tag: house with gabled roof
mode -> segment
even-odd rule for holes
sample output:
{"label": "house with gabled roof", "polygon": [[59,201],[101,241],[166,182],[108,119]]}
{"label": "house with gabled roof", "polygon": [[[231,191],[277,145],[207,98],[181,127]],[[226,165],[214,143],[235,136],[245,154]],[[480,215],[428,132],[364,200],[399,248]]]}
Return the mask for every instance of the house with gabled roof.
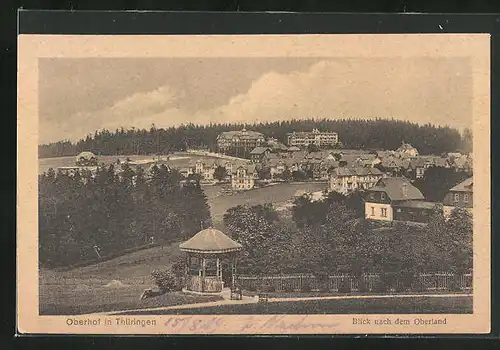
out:
{"label": "house with gabled roof", "polygon": [[272,151],[270,147],[258,146],[259,147],[255,147],[250,153],[250,157],[253,163],[258,163],[262,162],[263,158]]}
{"label": "house with gabled roof", "polygon": [[233,167],[231,175],[231,185],[234,190],[248,190],[254,188],[255,184],[255,180],[258,178],[258,172],[255,164],[240,164],[240,165]]}
{"label": "house with gabled roof", "polygon": [[363,190],[371,188],[383,177],[383,173],[378,168],[364,167],[339,167],[334,169],[330,175],[329,182],[329,191],[335,191],[344,194],[357,190]]}
{"label": "house with gabled roof", "polygon": [[432,167],[442,167],[449,168],[450,164],[447,159],[439,156],[419,156],[410,158],[408,162],[408,166],[406,170],[406,175],[412,179],[416,179],[423,178],[426,170]]}
{"label": "house with gabled roof", "polygon": [[409,143],[405,143],[403,140],[401,145],[396,151],[400,156],[405,157],[414,157],[419,155],[419,154],[418,150]]}
{"label": "house with gabled roof", "polygon": [[455,208],[462,208],[467,210],[472,216],[473,206],[473,177],[471,177],[454,186],[450,189],[443,200],[443,213],[445,217],[449,217]]}
{"label": "house with gabled roof", "polygon": [[425,223],[433,211],[439,204],[425,201],[424,197],[420,190],[411,184],[410,180],[404,177],[387,177],[379,180],[374,187],[367,190],[365,196],[365,219],[388,221],[404,221]]}

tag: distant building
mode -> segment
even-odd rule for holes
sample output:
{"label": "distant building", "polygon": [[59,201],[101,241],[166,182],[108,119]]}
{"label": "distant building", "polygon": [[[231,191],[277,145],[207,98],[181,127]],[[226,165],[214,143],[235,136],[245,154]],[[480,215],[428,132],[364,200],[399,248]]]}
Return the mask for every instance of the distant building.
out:
{"label": "distant building", "polygon": [[407,174],[410,178],[415,179],[423,178],[426,170],[432,167],[444,167],[448,168],[450,165],[447,159],[442,157],[436,156],[416,156],[418,157],[410,158],[407,170]]}
{"label": "distant building", "polygon": [[382,158],[379,164],[390,176],[398,177],[404,174],[408,168],[410,163],[409,159],[401,158],[393,156],[389,156]]}
{"label": "distant building", "polygon": [[257,146],[259,147],[255,147],[250,153],[250,157],[253,163],[260,163],[267,154],[271,152],[271,149],[268,147]]}
{"label": "distant building", "polygon": [[76,173],[80,173],[78,174],[83,175],[87,172],[90,173],[93,178],[97,172],[98,167],[96,166],[68,166],[66,167],[58,167],[57,170],[62,174],[64,174],[72,177],[76,175]]}
{"label": "distant building", "polygon": [[215,170],[220,166],[225,168],[227,174],[226,179],[229,180],[231,176],[234,165],[235,166],[241,165],[246,163],[242,161],[232,161],[220,159],[208,159],[201,160],[201,159],[195,162],[194,169],[190,173],[198,174],[203,182],[216,182],[215,174]]}
{"label": "distant building", "polygon": [[414,157],[419,155],[419,153],[417,149],[410,144],[403,141],[401,145],[396,151],[400,156],[405,157]]}
{"label": "distant building", "polygon": [[261,146],[265,143],[265,138],[263,134],[258,132],[243,129],[240,131],[232,131],[224,132],[218,135],[217,140],[217,147],[219,152],[224,153],[231,153],[237,156],[245,156],[250,152],[256,147]]}
{"label": "distant building", "polygon": [[96,156],[91,152],[85,151],[86,152],[81,152],[76,158],[75,162],[77,166],[97,166],[98,164],[98,160]]}
{"label": "distant building", "polygon": [[236,167],[233,167],[231,175],[231,185],[234,190],[247,190],[252,189],[255,185],[255,180],[258,176],[256,166],[255,164],[243,164]]}
{"label": "distant building", "polygon": [[424,197],[418,188],[412,185],[408,179],[403,177],[391,177],[380,179],[375,186],[367,190],[365,201],[365,219],[388,221],[402,221],[419,222],[423,223],[427,222],[430,215],[437,205],[436,203],[424,201]]}
{"label": "distant building", "polygon": [[445,217],[449,217],[452,211],[456,208],[463,208],[468,210],[472,215],[473,207],[473,177],[470,177],[451,188],[444,198],[443,203],[443,213]]}
{"label": "distant building", "polygon": [[344,194],[360,189],[361,190],[371,189],[383,176],[383,174],[378,168],[364,167],[355,167],[353,168],[343,167],[335,168],[330,175],[329,184],[329,190],[338,192]]}
{"label": "distant building", "polygon": [[287,134],[287,142],[289,146],[304,147],[311,145],[316,145],[317,147],[336,146],[339,142],[338,134],[335,132],[321,132],[317,129],[313,129],[312,132],[293,132]]}

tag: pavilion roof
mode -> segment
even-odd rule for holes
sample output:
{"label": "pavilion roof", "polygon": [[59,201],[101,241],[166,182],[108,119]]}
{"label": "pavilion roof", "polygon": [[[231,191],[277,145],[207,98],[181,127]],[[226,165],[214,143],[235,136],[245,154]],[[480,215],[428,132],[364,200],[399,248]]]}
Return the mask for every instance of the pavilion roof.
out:
{"label": "pavilion roof", "polygon": [[212,228],[208,228],[199,232],[190,239],[180,244],[181,251],[210,254],[211,253],[224,253],[242,250],[242,245],[239,243],[233,240],[219,230]]}

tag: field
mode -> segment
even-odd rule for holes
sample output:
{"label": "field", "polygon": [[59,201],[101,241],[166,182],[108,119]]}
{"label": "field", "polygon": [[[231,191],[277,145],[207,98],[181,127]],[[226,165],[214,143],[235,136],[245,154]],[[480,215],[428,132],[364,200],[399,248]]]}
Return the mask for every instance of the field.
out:
{"label": "field", "polygon": [[170,310],[155,310],[126,312],[122,314],[133,315],[151,315],[172,314],[195,315],[217,314],[221,315],[244,314],[269,314],[273,315],[292,314],[443,314],[461,314],[472,313],[472,296],[458,296],[441,298],[427,297],[403,298],[382,298],[327,300],[286,301],[246,304],[222,305],[210,307]]}
{"label": "field", "polygon": [[39,303],[40,314],[76,314],[122,310],[175,305],[219,300],[222,298],[216,296],[210,297],[187,295],[180,293],[168,293],[158,297],[140,301],[139,297],[145,289],[155,287],[150,277],[151,272],[156,269],[163,268],[172,264],[181,253],[178,247],[179,243],[142,250],[96,264],[64,271],[40,270]]}
{"label": "field", "polygon": [[[75,166],[75,157],[57,157],[53,158],[43,158],[39,159],[39,173],[42,173],[51,168],[55,169],[59,167]],[[190,162],[194,162],[200,159],[206,159],[212,157],[195,155],[179,152],[170,155],[170,163],[176,166],[181,167],[187,166]],[[117,162],[117,160],[123,161],[129,158],[133,161],[138,161],[153,160],[155,156],[147,155],[117,155],[113,156],[99,156],[99,162],[107,165],[112,164]]]}

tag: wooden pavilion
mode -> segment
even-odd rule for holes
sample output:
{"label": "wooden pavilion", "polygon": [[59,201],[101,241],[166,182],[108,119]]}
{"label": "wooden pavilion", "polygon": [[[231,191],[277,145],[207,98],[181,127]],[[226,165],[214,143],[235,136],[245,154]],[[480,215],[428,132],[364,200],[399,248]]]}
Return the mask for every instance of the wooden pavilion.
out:
{"label": "wooden pavilion", "polygon": [[[236,258],[237,254],[242,248],[241,244],[233,240],[219,230],[212,228],[208,228],[199,232],[190,239],[180,244],[180,250],[186,252],[186,273],[185,286],[186,290],[191,291],[207,293],[216,293],[221,292],[224,287],[224,280],[228,281],[225,277],[231,276],[229,282],[234,288],[236,273]],[[229,262],[230,272],[223,268],[223,262]]]}

